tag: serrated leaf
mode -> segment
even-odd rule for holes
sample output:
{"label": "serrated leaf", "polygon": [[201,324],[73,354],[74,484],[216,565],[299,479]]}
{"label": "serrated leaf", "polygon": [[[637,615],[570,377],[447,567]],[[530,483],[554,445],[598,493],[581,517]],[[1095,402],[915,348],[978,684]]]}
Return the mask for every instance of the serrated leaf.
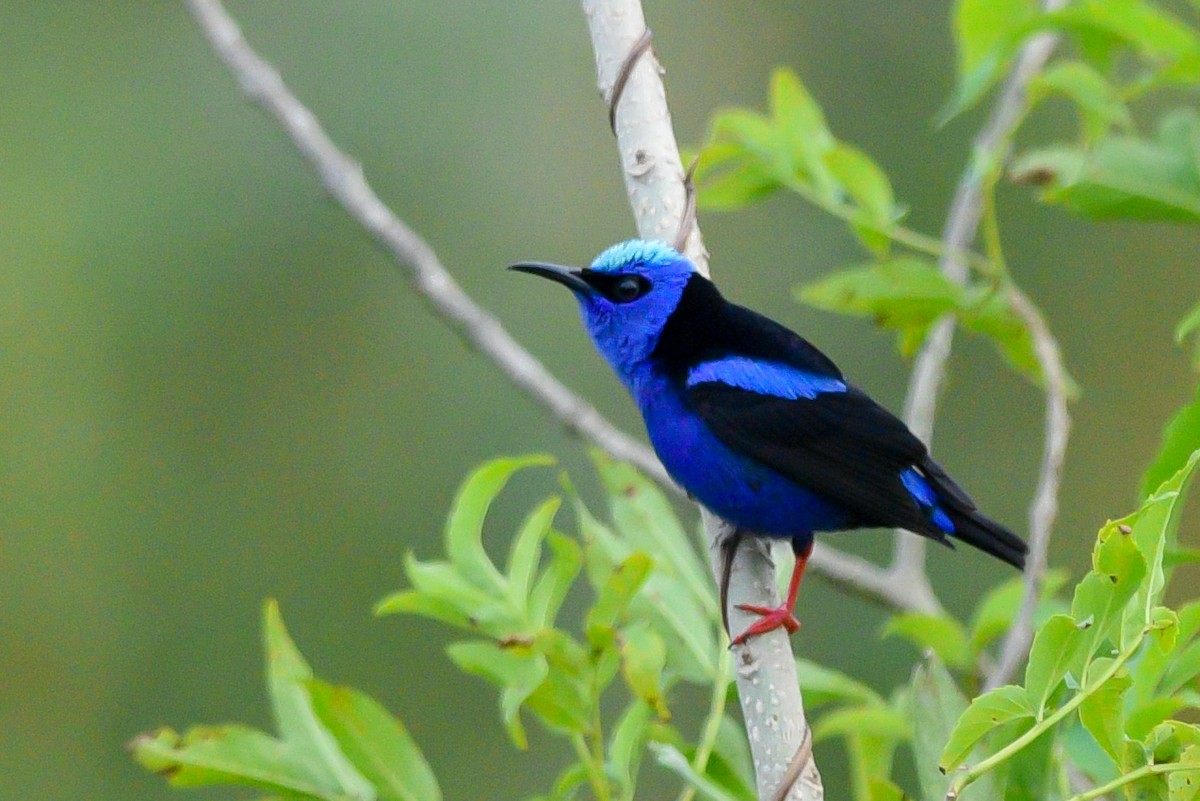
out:
{"label": "serrated leaf", "polygon": [[1134,540],[1120,522],[1110,522],[1100,531],[1093,553],[1093,570],[1077,585],[1072,602],[1071,615],[1078,621],[1089,621],[1091,625],[1083,647],[1087,654],[1093,653],[1103,640],[1110,637],[1123,615],[1130,600],[1137,592],[1146,574],[1145,561]]}
{"label": "serrated leaf", "polygon": [[1061,682],[1068,671],[1080,665],[1086,654],[1084,650],[1090,638],[1080,622],[1069,615],[1055,615],[1045,622],[1035,635],[1026,668],[1025,688],[1029,705],[1038,721],[1042,719],[1048,699]]}
{"label": "serrated leaf", "polygon": [[269,599],[264,606],[263,621],[263,644],[266,657],[267,684],[273,712],[280,734],[290,751],[322,777],[323,782],[339,789],[350,797],[362,799],[375,799],[375,791],[368,779],[361,774],[342,752],[331,733],[319,718],[307,689],[307,683],[313,679],[313,672],[286,630],[276,602]]}
{"label": "serrated leaf", "polygon": [[430,767],[420,750],[401,722],[370,697],[351,688],[334,686],[313,679],[307,686],[316,713],[327,731],[331,733],[343,753],[360,773],[378,790],[379,797],[388,801],[441,801],[441,791]]}
{"label": "serrated leaf", "polygon": [[1169,479],[1161,484],[1146,500],[1138,511],[1126,519],[1133,530],[1131,535],[1147,564],[1147,579],[1138,587],[1136,608],[1132,604],[1125,617],[1125,633],[1130,633],[1149,622],[1152,611],[1159,601],[1166,583],[1167,570],[1164,566],[1164,554],[1176,545],[1176,532],[1183,499],[1200,455],[1200,449],[1191,455],[1186,464]]}
{"label": "serrated leaf", "polygon": [[[1079,708],[1079,715],[1082,724],[1114,762],[1120,760],[1126,738],[1124,730],[1124,695],[1133,682],[1127,671],[1122,670],[1093,693],[1084,699]],[[1112,662],[1110,658],[1098,658],[1088,667],[1089,683],[1108,669]]]}
{"label": "serrated leaf", "polygon": [[966,632],[958,621],[944,614],[914,613],[895,614],[885,626],[882,634],[884,638],[891,636],[900,636],[923,650],[932,649],[947,665],[957,668],[968,668],[972,661],[968,638]]}
{"label": "serrated leaf", "polygon": [[554,464],[551,456],[534,455],[520,458],[491,460],[473,471],[460,488],[451,507],[444,533],[445,549],[451,563],[466,579],[485,592],[500,594],[508,598],[509,592],[507,582],[485,551],[482,542],[482,529],[487,512],[492,502],[513,475],[524,468]]}
{"label": "serrated leaf", "polygon": [[945,743],[937,764],[944,773],[955,770],[964,763],[980,740],[999,727],[1009,723],[1027,718],[1033,719],[1034,712],[1025,689],[1014,685],[1006,685],[992,690],[974,699],[957,720]]}
{"label": "serrated leaf", "polygon": [[223,784],[245,785],[288,795],[301,795],[332,801],[345,799],[342,790],[317,773],[309,763],[286,747],[284,743],[260,731],[238,725],[213,727],[193,727],[182,737],[168,727],[137,738],[130,744],[136,760],[145,768],[164,777],[175,787],[194,787]]}

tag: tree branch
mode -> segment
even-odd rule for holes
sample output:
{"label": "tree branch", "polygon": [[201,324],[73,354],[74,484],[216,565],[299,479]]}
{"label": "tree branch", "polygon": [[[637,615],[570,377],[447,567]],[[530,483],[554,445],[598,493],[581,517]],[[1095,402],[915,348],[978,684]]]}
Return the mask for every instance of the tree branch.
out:
{"label": "tree branch", "polygon": [[[609,106],[627,192],[641,237],[672,242],[682,238],[685,251],[702,274],[708,275],[707,256],[698,227],[687,217],[688,193],[658,65],[652,50],[639,46],[647,41],[647,29],[639,0],[582,0],[596,58],[598,87]],[[732,648],[737,668],[735,676],[754,763],[758,797],[815,801],[824,797],[823,785],[811,751],[811,732],[806,721],[790,638],[781,628]],[[748,626],[753,617],[736,608],[737,603],[777,606],[779,602],[774,567],[767,545],[755,538],[746,538],[734,557],[729,588],[731,626]],[[709,541],[715,580],[721,581],[722,541],[734,533],[733,526],[701,509]]]}
{"label": "tree branch", "polygon": [[[1046,385],[1045,442],[1037,489],[1030,508],[1029,554],[1021,609],[1003,644],[998,659],[985,684],[989,689],[1008,682],[1025,656],[1032,639],[1032,620],[1044,576],[1070,424],[1067,407],[1068,381],[1058,344],[1035,306],[1018,288],[1010,288],[1010,305],[1029,329]],[[964,285],[968,278],[968,266],[960,256],[974,242],[984,210],[984,200],[1013,135],[1026,111],[1028,85],[1047,63],[1059,40],[1054,34],[1038,34],[1024,46],[985,125],[974,140],[972,160],[958,183],[943,233],[945,250],[939,266],[947,278]],[[915,362],[906,403],[905,418],[912,431],[931,447],[935,410],[955,332],[955,319],[948,315],[935,324]],[[915,587],[929,587],[924,567],[925,541],[898,530],[893,568],[898,578]],[[1063,6],[1067,0],[1043,0],[1047,11]]]}
{"label": "tree branch", "polygon": [[[514,384],[547,409],[572,433],[595,445],[614,458],[632,464],[671,491],[682,494],[649,447],[616,428],[589,403],[562,384],[545,366],[510,336],[497,319],[475,303],[454,280],[427,243],[393,214],[364,179],[361,166],[334,144],[313,114],[289,91],[276,70],[255,53],[218,0],[185,0],[217,55],[232,72],[249,98],[263,107],[280,123],[297,149],[316,172],[327,192],[389,252],[415,289],[465,342],[487,356]],[[921,609],[920,600],[897,590],[887,573],[859,559],[825,547],[817,547],[809,568],[838,585],[882,605],[909,610]],[[703,264],[703,256],[693,249],[688,251]]]}

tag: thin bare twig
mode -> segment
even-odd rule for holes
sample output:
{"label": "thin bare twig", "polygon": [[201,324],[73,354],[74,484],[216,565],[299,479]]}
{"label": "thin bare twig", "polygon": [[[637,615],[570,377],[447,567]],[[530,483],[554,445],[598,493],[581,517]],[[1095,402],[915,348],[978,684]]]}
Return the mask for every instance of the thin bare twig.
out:
{"label": "thin bare twig", "polygon": [[1037,309],[1024,294],[1014,288],[1011,292],[1011,306],[1024,320],[1032,335],[1036,354],[1043,370],[1046,389],[1045,439],[1039,481],[1030,510],[1030,553],[1027,561],[1022,605],[1001,646],[995,667],[985,678],[985,691],[1009,683],[1029,650],[1033,636],[1033,620],[1047,568],[1048,549],[1053,525],[1058,512],[1058,497],[1070,426],[1070,418],[1067,405],[1069,383],[1063,365],[1058,345]]}
{"label": "thin bare twig", "polygon": [[[943,232],[944,252],[939,265],[944,275],[961,285],[967,281],[969,270],[961,256],[974,241],[981,221],[988,182],[994,180],[994,168],[1001,160],[1025,111],[1028,84],[1041,70],[1057,45],[1057,36],[1044,34],[1032,38],[1021,52],[988,119],[973,143],[973,156],[956,189]],[[1057,343],[1034,306],[1015,288],[1012,294],[1014,310],[1023,318],[1034,339],[1035,351],[1047,383],[1046,443],[1037,492],[1031,506],[1030,553],[1026,574],[1026,597],[1036,600],[1045,570],[1046,552],[1057,507],[1057,497],[1069,426],[1066,404],[1067,380]],[[905,419],[913,432],[931,447],[936,406],[952,346],[955,329],[955,319],[948,315],[935,323],[915,363],[906,400]],[[926,542],[898,529],[893,564],[896,579],[932,593],[924,567]],[[1025,603],[987,683],[998,677],[1008,679],[1029,646],[1033,606]],[[1065,0],[1044,0],[1047,11],[1062,6]]]}

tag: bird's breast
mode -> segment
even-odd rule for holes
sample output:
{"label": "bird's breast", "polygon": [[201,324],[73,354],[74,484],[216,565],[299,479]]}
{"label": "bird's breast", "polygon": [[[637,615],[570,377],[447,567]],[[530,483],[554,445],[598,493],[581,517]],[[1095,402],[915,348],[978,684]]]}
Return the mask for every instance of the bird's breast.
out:
{"label": "bird's breast", "polygon": [[768,536],[793,537],[811,532],[845,528],[849,521],[848,513],[828,500],[795,483],[768,467],[734,451],[719,440],[687,402],[682,385],[664,376],[634,382],[634,392],[643,416],[652,445],[671,476],[710,511],[743,529]]}

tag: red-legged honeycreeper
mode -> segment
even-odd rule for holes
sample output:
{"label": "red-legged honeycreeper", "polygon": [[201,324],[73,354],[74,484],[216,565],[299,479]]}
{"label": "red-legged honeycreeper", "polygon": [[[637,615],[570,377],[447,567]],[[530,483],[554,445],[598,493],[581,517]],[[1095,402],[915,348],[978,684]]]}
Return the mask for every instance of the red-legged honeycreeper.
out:
{"label": "red-legged honeycreeper", "polygon": [[571,289],[579,302],[588,334],[633,396],[643,416],[652,445],[671,477],[708,509],[737,528],[725,544],[720,606],[725,615],[729,566],[741,535],[750,534],[790,540],[797,558],[784,604],[778,608],[740,606],[762,617],[733,642],[783,626],[791,633],[800,627],[792,612],[815,532],[871,527],[900,527],[951,546],[958,539],[1023,569],[1028,547],[1017,535],[980,513],[971,499],[931,457],[923,443],[898,419],[849,382],[833,362],[805,339],[770,319],[728,301],[683,255],[664,243],[634,239],[609,248],[584,270],[537,262],[514,264],[511,269],[545,277]]}

